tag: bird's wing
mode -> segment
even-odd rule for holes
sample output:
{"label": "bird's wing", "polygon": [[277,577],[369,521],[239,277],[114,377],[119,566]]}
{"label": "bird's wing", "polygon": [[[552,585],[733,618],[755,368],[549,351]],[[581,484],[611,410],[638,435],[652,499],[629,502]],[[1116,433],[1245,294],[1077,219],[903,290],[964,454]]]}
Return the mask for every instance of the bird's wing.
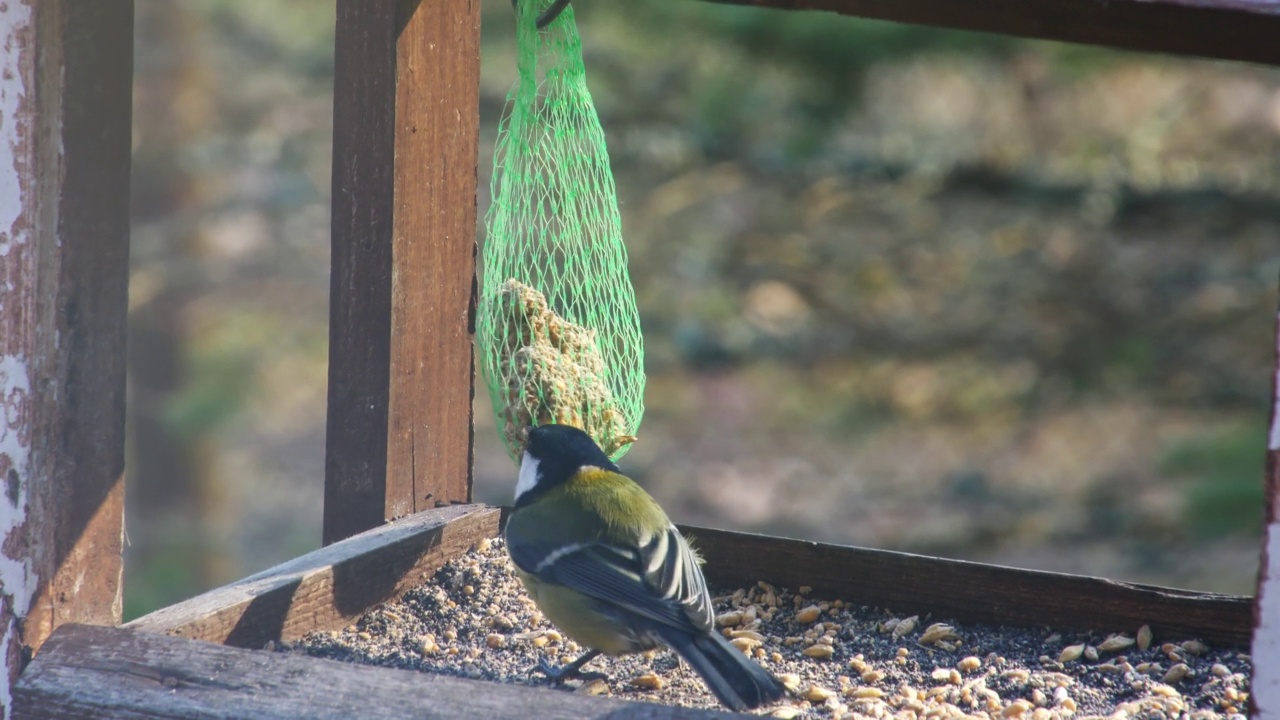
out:
{"label": "bird's wing", "polygon": [[695,554],[673,525],[644,544],[631,548],[599,541],[574,544],[549,550],[524,542],[512,542],[508,546],[514,561],[524,570],[546,582],[563,585],[641,616],[682,630],[711,629],[713,613],[709,594]]}

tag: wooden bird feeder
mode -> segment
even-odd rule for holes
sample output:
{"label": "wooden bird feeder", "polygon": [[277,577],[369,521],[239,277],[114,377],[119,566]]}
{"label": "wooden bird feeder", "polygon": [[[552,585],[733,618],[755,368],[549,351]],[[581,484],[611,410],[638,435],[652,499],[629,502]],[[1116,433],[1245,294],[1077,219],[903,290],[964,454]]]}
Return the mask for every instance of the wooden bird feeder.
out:
{"label": "wooden bird feeder", "polygon": [[[474,311],[480,7],[478,0],[338,0],[334,114],[330,363],[323,537],[327,547],[122,626],[120,621],[131,86],[133,27],[132,0],[10,0],[0,6],[5,48],[0,83],[0,290],[0,464],[6,497],[0,500],[0,636],[7,674],[0,703],[10,718],[417,717],[710,717],[716,713],[368,667],[258,650],[270,641],[292,641],[311,631],[338,628],[430,577],[444,562],[500,531],[504,510],[472,503],[472,315]],[[1273,413],[1266,462],[1267,529],[1257,599],[1173,590],[1100,579],[706,529],[693,529],[713,582],[731,586],[763,580],[903,612],[936,613],[964,621],[1083,629],[1151,625],[1156,632],[1253,647],[1253,709],[1256,716],[1280,717],[1280,472],[1280,427]],[[1280,65],[1280,3],[1266,0],[728,0],[739,5],[818,11],[1011,35]]]}

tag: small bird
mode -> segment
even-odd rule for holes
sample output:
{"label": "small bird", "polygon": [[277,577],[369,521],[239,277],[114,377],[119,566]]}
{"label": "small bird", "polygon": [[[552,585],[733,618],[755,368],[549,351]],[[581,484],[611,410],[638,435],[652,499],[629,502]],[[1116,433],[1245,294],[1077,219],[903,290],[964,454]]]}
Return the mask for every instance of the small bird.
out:
{"label": "small bird", "polygon": [[505,529],[506,546],[521,581],[547,618],[590,651],[558,670],[542,662],[537,668],[557,683],[572,677],[601,676],[581,671],[584,665],[600,654],[619,655],[645,651],[660,646],[670,647],[692,666],[724,705],[741,712],[779,699],[784,691],[783,683],[714,631],[712,606],[699,559],[656,501],[615,466],[587,433],[570,426],[549,424],[530,429],[515,491],[515,504]]}

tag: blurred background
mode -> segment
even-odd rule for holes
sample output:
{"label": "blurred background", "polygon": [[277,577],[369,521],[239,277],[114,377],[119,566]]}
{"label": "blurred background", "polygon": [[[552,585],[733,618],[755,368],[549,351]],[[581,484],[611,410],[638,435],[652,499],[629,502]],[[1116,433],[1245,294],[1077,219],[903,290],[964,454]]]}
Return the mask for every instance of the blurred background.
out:
{"label": "blurred background", "polygon": [[[590,85],[609,141],[647,348],[647,414],[625,466],[679,521],[1225,592],[1252,593],[1256,574],[1280,247],[1280,69],[1125,53],[810,14],[763,11],[692,2],[578,0]],[[334,6],[332,0],[137,0],[132,248],[126,617],[132,617],[319,547],[325,416]],[[507,0],[489,0],[484,8],[480,214],[485,213],[497,119],[514,75],[513,13]],[[515,472],[496,435],[488,399],[478,384],[475,481],[478,500],[508,503]]]}

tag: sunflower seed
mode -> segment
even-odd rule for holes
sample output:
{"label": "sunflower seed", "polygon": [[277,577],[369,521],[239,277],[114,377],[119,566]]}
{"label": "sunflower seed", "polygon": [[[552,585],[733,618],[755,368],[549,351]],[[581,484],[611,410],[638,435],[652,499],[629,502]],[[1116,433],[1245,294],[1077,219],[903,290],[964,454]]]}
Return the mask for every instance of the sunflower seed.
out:
{"label": "sunflower seed", "polygon": [[1137,633],[1136,643],[1139,649],[1144,651],[1150,648],[1153,638],[1153,634],[1149,625],[1145,624],[1140,627]]}
{"label": "sunflower seed", "polygon": [[1058,658],[1058,662],[1065,663],[1077,660],[1081,657],[1085,649],[1085,644],[1075,644],[1067,647],[1063,649]]}

